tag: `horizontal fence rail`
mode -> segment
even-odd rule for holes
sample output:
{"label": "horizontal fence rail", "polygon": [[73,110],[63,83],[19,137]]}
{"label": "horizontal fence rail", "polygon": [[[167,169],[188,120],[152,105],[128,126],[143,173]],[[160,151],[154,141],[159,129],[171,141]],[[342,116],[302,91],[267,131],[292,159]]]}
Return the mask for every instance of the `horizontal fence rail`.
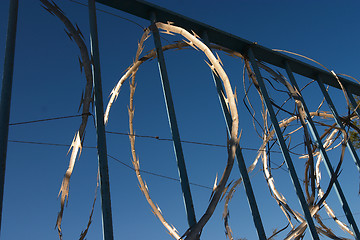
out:
{"label": "horizontal fence rail", "polygon": [[[311,79],[321,78],[324,84],[341,89],[341,87],[337,81],[333,74],[303,62],[255,43],[241,38],[208,25],[155,5],[144,1],[134,0],[96,0],[96,1],[105,5],[134,15],[144,19],[151,20],[151,13],[155,13],[159,22],[173,22],[178,26],[190,31],[192,30],[201,36],[202,32],[206,32],[210,43],[214,43],[242,54],[245,54],[250,47],[258,60],[268,63],[281,68],[284,68],[284,63],[287,62],[291,68],[293,73],[296,73]],[[344,86],[348,88],[350,92],[360,97],[360,85],[345,78],[338,76],[339,80]]]}

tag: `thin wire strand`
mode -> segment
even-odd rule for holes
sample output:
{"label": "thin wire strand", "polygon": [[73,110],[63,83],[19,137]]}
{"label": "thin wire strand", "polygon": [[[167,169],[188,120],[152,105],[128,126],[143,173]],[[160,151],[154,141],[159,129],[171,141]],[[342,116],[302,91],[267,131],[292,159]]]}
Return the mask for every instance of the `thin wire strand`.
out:
{"label": "thin wire strand", "polygon": [[[163,175],[148,171],[139,169],[141,170],[139,171],[150,175],[151,175],[167,179],[175,181],[180,182],[180,180],[175,178]],[[135,171],[135,169],[131,166],[130,165],[125,163],[118,159],[108,154],[107,156],[111,158],[117,162],[118,162],[123,165],[132,170]],[[207,186],[195,183],[191,183],[191,181],[189,184],[200,187],[212,190],[212,188]]]}
{"label": "thin wire strand", "polygon": [[[168,141],[172,142],[173,140],[169,138],[161,138],[158,136],[145,135],[131,134],[127,133],[110,131],[106,131],[106,133],[112,134],[119,135],[133,136],[141,138],[149,138],[158,140],[163,141]],[[227,147],[226,145],[216,144],[211,143],[199,142],[193,141],[181,140],[180,142],[184,143],[201,145],[208,146],[225,148]],[[258,151],[266,151],[253,148],[245,147],[239,147],[243,150]],[[276,153],[283,153],[280,151],[276,151],[272,150],[269,152]]]}
{"label": "thin wire strand", "polygon": [[[86,113],[88,114],[81,114],[65,116],[50,118],[27,121],[22,122],[10,123],[9,126],[23,125],[49,121],[66,119],[70,118],[81,117],[84,115],[93,115],[90,113]],[[227,146],[225,145],[209,143],[193,141],[183,140],[180,141],[184,143],[200,145],[217,147],[226,148]],[[172,139],[168,138],[160,138],[159,136],[143,135],[134,134],[133,136],[141,138],[147,138],[156,139],[162,141],[173,141]],[[130,136],[130,134],[128,133],[110,131],[106,131],[106,133],[118,135],[123,135]],[[242,150],[261,151],[261,150],[253,148],[243,147],[241,147]],[[282,153],[279,151],[273,151],[273,150],[270,152],[277,153]]]}
{"label": "thin wire strand", "polygon": [[[8,124],[12,126],[20,125],[36,123],[49,121],[58,120],[83,116],[85,114],[77,114],[79,115],[74,115],[58,117],[53,118],[41,119],[36,120],[14,123]],[[29,144],[47,145],[52,146],[58,146],[69,147],[72,145],[65,144],[49,143],[30,141],[13,140],[9,140],[9,142]],[[193,141],[181,140],[182,143],[201,145],[213,147],[218,147],[225,148],[228,146],[218,144],[199,142]],[[173,140],[169,138],[160,138],[159,136],[143,135],[133,134],[132,136],[138,137],[141,138],[146,138],[155,139],[161,141],[167,141],[172,142]],[[111,134],[127,136],[131,136],[132,135],[128,133],[109,131],[104,131],[107,133]],[[261,150],[253,148],[245,147],[241,147],[242,150],[257,151],[255,152],[261,151]],[[284,168],[280,165],[274,162],[271,162],[280,169],[286,172],[288,172],[288,170]],[[96,147],[92,146],[83,146],[83,148],[91,148],[96,149]],[[271,153],[281,153],[281,151],[278,151],[270,150]],[[141,170],[142,171],[151,174],[156,175],[156,173],[152,173]],[[129,166],[122,162],[124,165],[133,169],[131,166]],[[91,113],[87,113],[88,115],[92,115]],[[176,181],[178,181],[177,178]],[[192,184],[195,185],[197,184]]]}
{"label": "thin wire strand", "polygon": [[[132,20],[121,16],[104,10],[96,8],[97,11],[105,13],[119,18],[127,21],[136,25],[142,29],[143,30],[145,30],[145,27],[136,22]],[[71,2],[81,5],[85,7],[88,7],[88,5],[74,0],[68,0]],[[162,36],[160,36],[161,38],[162,39],[169,43],[170,45],[170,41],[164,37]]]}
{"label": "thin wire strand", "polygon": [[[81,117],[86,114],[78,114],[79,115],[74,115],[58,117],[42,119],[21,122],[11,123],[10,122],[9,126],[23,125],[49,121],[66,119],[70,118]],[[225,145],[209,143],[192,141],[185,140],[181,140],[181,142],[191,144],[201,145],[208,146],[226,148],[227,146]],[[156,139],[162,141],[173,141],[172,139],[168,138],[160,138],[159,136],[143,135],[134,134],[133,136],[141,138],[147,138]],[[106,131],[106,133],[119,135],[123,135],[130,136],[130,134],[128,133],[110,131]],[[241,147],[242,150],[258,151],[262,151],[261,150],[253,148],[245,147]],[[272,153],[281,153],[281,151],[277,151],[271,150]],[[92,116],[92,114],[91,113],[87,113],[87,114]]]}
{"label": "thin wire strand", "polygon": [[[43,142],[28,141],[18,140],[8,140],[8,142],[16,143],[29,144],[43,145],[52,146],[65,147],[69,147],[72,145],[68,144],[51,143]],[[152,175],[170,179],[178,181],[180,180],[174,178],[155,173],[144,170],[139,170],[141,171]],[[110,155],[107,155],[111,158],[115,160],[125,166],[133,170],[134,170],[133,167],[132,167],[124,162],[121,161]],[[283,166],[278,164],[274,162],[271,163],[280,168],[274,169],[272,170],[275,170],[280,169],[286,172],[288,172],[288,170],[284,168],[283,167]],[[83,148],[94,149],[98,148],[97,147],[93,146],[83,146]],[[205,186],[199,184],[193,183],[192,184],[192,185],[201,186],[201,187],[205,187]],[[156,137],[148,136],[142,136],[145,137],[155,138]],[[213,189],[209,187],[207,187],[205,188]],[[303,180],[299,178],[299,180],[303,181]],[[127,134],[122,134],[125,135],[129,135]],[[253,150],[255,149],[251,149],[249,150]]]}
{"label": "thin wire strand", "polygon": [[[334,218],[330,217],[326,217],[328,218],[322,218],[322,220],[331,220]],[[354,212],[356,213],[352,213],[352,215],[360,215],[360,212]],[[340,215],[336,216],[336,218],[342,217],[346,217],[346,215]]]}
{"label": "thin wire strand", "polygon": [[[56,146],[65,147],[69,147],[72,145],[68,144],[47,143],[41,142],[28,141],[12,140],[8,140],[10,142],[17,143],[32,144],[43,145]],[[181,180],[175,178],[160,174],[144,170],[140,170],[141,172],[158,177],[159,177],[178,182]],[[128,168],[132,170],[134,170],[134,168],[128,164],[116,158],[109,154],[107,154],[108,157]],[[191,185],[203,188],[212,190],[212,187],[210,187],[203,185],[195,183],[190,183]],[[83,146],[83,148],[97,149],[93,146]],[[331,220],[332,218],[328,217],[330,218],[324,218],[321,220]],[[356,212],[352,214],[355,215],[360,215],[360,212]],[[339,215],[338,218],[341,217],[345,217],[345,215]],[[272,162],[272,164],[279,166],[277,163]],[[281,168],[284,171],[288,172],[288,170]]]}
{"label": "thin wire strand", "polygon": [[[41,142],[28,141],[12,140],[8,140],[10,142],[17,143],[32,144],[41,145],[56,146],[65,147],[69,147],[72,145],[68,144],[49,143]],[[140,172],[159,177],[175,181],[180,182],[180,180],[175,178],[160,174],[140,169]],[[135,171],[135,170],[132,166],[128,164],[109,154],[107,154],[107,156],[115,161],[132,170]],[[210,187],[203,185],[195,183],[190,182],[191,185],[200,187],[212,190],[212,187]],[[83,146],[83,148],[95,149],[98,147],[90,146]],[[275,163],[274,164],[278,166],[280,166]],[[288,171],[284,169],[283,169],[281,170]]]}
{"label": "thin wire strand", "polygon": [[[146,28],[144,27],[138,23],[132,20],[121,16],[107,11],[105,10],[100,9],[96,8],[97,11],[105,13],[119,18],[125,20],[134,24],[141,28],[143,30]],[[69,1],[83,6],[88,7],[88,5],[74,0],[69,0]]]}
{"label": "thin wire strand", "polygon": [[[18,143],[29,144],[45,145],[52,146],[68,147],[72,146],[69,144],[65,144],[51,143],[39,142],[29,141],[13,140],[8,140],[8,142]],[[98,147],[90,146],[81,146],[84,148],[96,149]]]}
{"label": "thin wire strand", "polygon": [[90,113],[86,113],[88,114],[81,114],[66,116],[50,118],[45,119],[41,119],[29,121],[13,123],[10,123],[9,126],[19,125],[35,123],[49,121],[64,119],[71,118],[80,117],[84,115],[93,115]]}
{"label": "thin wire strand", "polygon": [[[40,142],[28,141],[12,140],[8,140],[10,142],[17,143],[30,144],[43,145],[54,146],[65,147],[69,147],[72,145],[68,144],[48,143]],[[144,170],[139,170],[142,172],[151,175],[167,179],[179,182],[180,180],[175,178],[160,174]],[[108,157],[112,159],[126,167],[134,171],[136,170],[131,166],[128,164],[109,154],[107,154]],[[192,185],[212,190],[212,188],[207,186],[195,183],[189,183]],[[83,146],[83,148],[97,149],[96,148],[98,147],[90,146]]]}

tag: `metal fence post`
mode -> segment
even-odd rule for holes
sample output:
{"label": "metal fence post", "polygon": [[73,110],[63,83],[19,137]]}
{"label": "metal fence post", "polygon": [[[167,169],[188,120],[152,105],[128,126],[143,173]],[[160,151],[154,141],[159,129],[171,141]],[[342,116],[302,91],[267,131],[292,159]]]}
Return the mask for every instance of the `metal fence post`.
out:
{"label": "metal fence post", "polygon": [[303,192],[293,164],[287,147],[284,139],[279,125],[271,102],[263,79],[262,78],[259,68],[257,65],[254,54],[250,47],[247,53],[253,69],[261,91],[263,97],[271,119],[272,124],[273,124],[276,135],[279,142],[284,159],[287,165],[288,170],[301,206],[311,233],[312,239],[319,240],[319,237],[317,232]]}
{"label": "metal fence post", "polygon": [[354,109],[354,110],[358,117],[360,117],[360,110],[356,101],[352,94],[349,90],[348,87],[344,86],[348,97],[352,106]]}
{"label": "metal fence post", "polygon": [[[184,159],[178,127],[171,92],[170,85],[166,68],[164,55],[162,49],[161,43],[160,36],[158,29],[154,25],[153,33],[154,41],[156,48],[158,60],[159,69],[167,110],[169,122],[171,130],[175,153],[178,166],[178,170],[180,178],[181,185],[186,211],[188,223],[190,227],[196,224],[196,219],[190,188]],[[151,13],[151,23],[154,24],[156,20],[155,13]]]}
{"label": "metal fence post", "polygon": [[14,64],[15,46],[16,34],[18,11],[18,0],[10,0],[8,23],[7,35],[5,51],[4,68],[2,80],[1,100],[0,105],[0,231],[1,229],[2,211],[3,201],[4,187],[5,177],[6,161],[9,123],[10,113],[11,94],[12,88],[13,72]]}
{"label": "metal fence post", "polygon": [[[241,148],[238,144],[236,151],[236,157],[239,169],[243,180],[248,202],[252,215],[259,239],[263,240],[267,239],[262,222],[258,208],[256,200],[250,180],[244,158],[242,152]],[[224,99],[224,92],[220,78],[212,71],[211,71],[222,109],[226,124],[229,132],[231,132],[232,123],[232,119],[226,103]],[[206,30],[203,34],[203,39],[205,43],[209,48],[210,44]]]}
{"label": "metal fence post", "polygon": [[110,189],[109,182],[107,153],[104,120],[104,115],[102,91],[100,67],[100,60],[98,43],[97,22],[96,17],[95,0],[88,0],[89,10],[89,17],[91,40],[91,52],[93,63],[93,81],[94,91],[95,113],[96,123],[97,141],[98,159],[100,178],[100,185],[101,201],[102,213],[103,235],[103,240],[113,240],[113,230],[111,206]]}
{"label": "metal fence post", "polygon": [[[334,175],[334,171],[327,153],[322,144],[321,139],[313,122],[308,109],[306,105],[304,100],[300,94],[299,98],[305,111],[310,131],[313,137],[316,141],[316,145],[319,149],[330,177],[330,178]],[[341,205],[348,221],[352,228],[357,239],[360,239],[360,233],[351,211],[341,187],[337,179],[335,179],[334,185]],[[289,64],[285,61],[285,68],[289,77],[291,84],[295,87],[298,92],[300,92],[299,88],[290,68]]]}
{"label": "metal fence post", "polygon": [[[321,78],[319,76],[316,80],[321,90],[330,109],[334,117],[335,121],[340,128],[344,130],[344,127],[342,123],[339,115],[324,85]],[[347,141],[347,146],[354,161],[360,173],[360,160],[351,142],[352,141]],[[343,137],[344,136],[345,138],[345,136],[342,130]]]}

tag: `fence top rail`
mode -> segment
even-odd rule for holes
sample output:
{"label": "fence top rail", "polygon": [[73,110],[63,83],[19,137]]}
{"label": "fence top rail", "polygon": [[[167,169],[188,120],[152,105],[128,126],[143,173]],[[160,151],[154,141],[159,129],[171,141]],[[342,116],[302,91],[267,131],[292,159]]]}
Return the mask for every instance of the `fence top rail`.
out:
{"label": "fence top rail", "polygon": [[[247,50],[251,47],[257,59],[272,65],[282,68],[287,61],[293,72],[311,79],[321,78],[324,83],[337,88],[341,88],[335,77],[330,73],[324,70],[298,60],[255,43],[241,38],[208,25],[193,19],[187,17],[145,1],[141,0],[95,0],[98,2],[107,6],[123,11],[144,19],[150,20],[151,14],[153,11],[156,15],[157,21],[166,23],[168,21],[173,22],[178,26],[190,31],[191,30],[195,31],[199,35],[206,32],[210,42],[241,53],[246,54]],[[340,76],[337,76],[343,85],[353,94],[360,96],[360,85],[354,82]]]}

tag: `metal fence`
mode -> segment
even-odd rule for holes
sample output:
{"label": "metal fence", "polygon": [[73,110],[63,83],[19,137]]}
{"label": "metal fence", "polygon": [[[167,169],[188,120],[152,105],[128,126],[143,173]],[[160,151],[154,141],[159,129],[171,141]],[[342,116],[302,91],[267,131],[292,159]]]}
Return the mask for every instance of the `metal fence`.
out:
{"label": "metal fence", "polygon": [[[335,78],[333,74],[288,56],[222,31],[215,28],[146,2],[135,0],[96,0],[97,2],[148,20],[153,24],[157,22],[173,22],[177,25],[189,31],[193,31],[200,35],[206,45],[215,44],[240,53],[248,58],[258,83],[258,87],[262,95],[275,132],[295,190],[312,237],[312,239],[320,239],[313,220],[312,213],[306,200],[291,157],[281,129],[267,88],[258,66],[257,61],[269,64],[285,70],[293,88],[299,92],[299,86],[294,76],[294,72],[308,79],[313,79],[317,82],[339,128],[344,129],[341,119],[326,89],[326,85],[338,89],[344,89],[358,117],[360,113],[353,95],[360,96],[360,85],[342,77]],[[89,0],[89,16],[90,22],[92,54],[93,58],[96,119],[99,165],[101,180],[101,187],[104,239],[109,240],[113,238],[110,196],[108,184],[109,180],[108,173],[104,123],[102,118],[104,114],[103,109],[100,73],[99,52],[98,48],[95,6],[94,0]],[[1,99],[0,126],[0,152],[1,156],[0,187],[0,213],[2,210],[2,201],[3,195],[10,106],[12,73],[13,69],[18,0],[11,0],[8,28]],[[154,30],[153,35],[159,63],[159,68],[162,82],[178,167],[189,227],[195,226],[196,222],[194,210],[181,143],[165,62],[159,32]],[[330,177],[334,180],[334,186],[345,215],[356,239],[360,239],[360,233],[357,225],[338,180],[334,176],[335,172],[330,162],[328,154],[324,147],[318,131],[313,121],[304,99],[300,95],[299,99],[306,115],[306,122],[310,131],[312,139],[322,156]],[[249,177],[240,145],[236,151],[236,158],[244,184],[247,198],[259,239],[267,239]],[[224,96],[224,91],[221,81],[217,75],[213,74],[214,81],[228,128],[232,127],[232,120]],[[351,142],[347,140],[347,147],[359,171],[360,169],[360,160]]]}

